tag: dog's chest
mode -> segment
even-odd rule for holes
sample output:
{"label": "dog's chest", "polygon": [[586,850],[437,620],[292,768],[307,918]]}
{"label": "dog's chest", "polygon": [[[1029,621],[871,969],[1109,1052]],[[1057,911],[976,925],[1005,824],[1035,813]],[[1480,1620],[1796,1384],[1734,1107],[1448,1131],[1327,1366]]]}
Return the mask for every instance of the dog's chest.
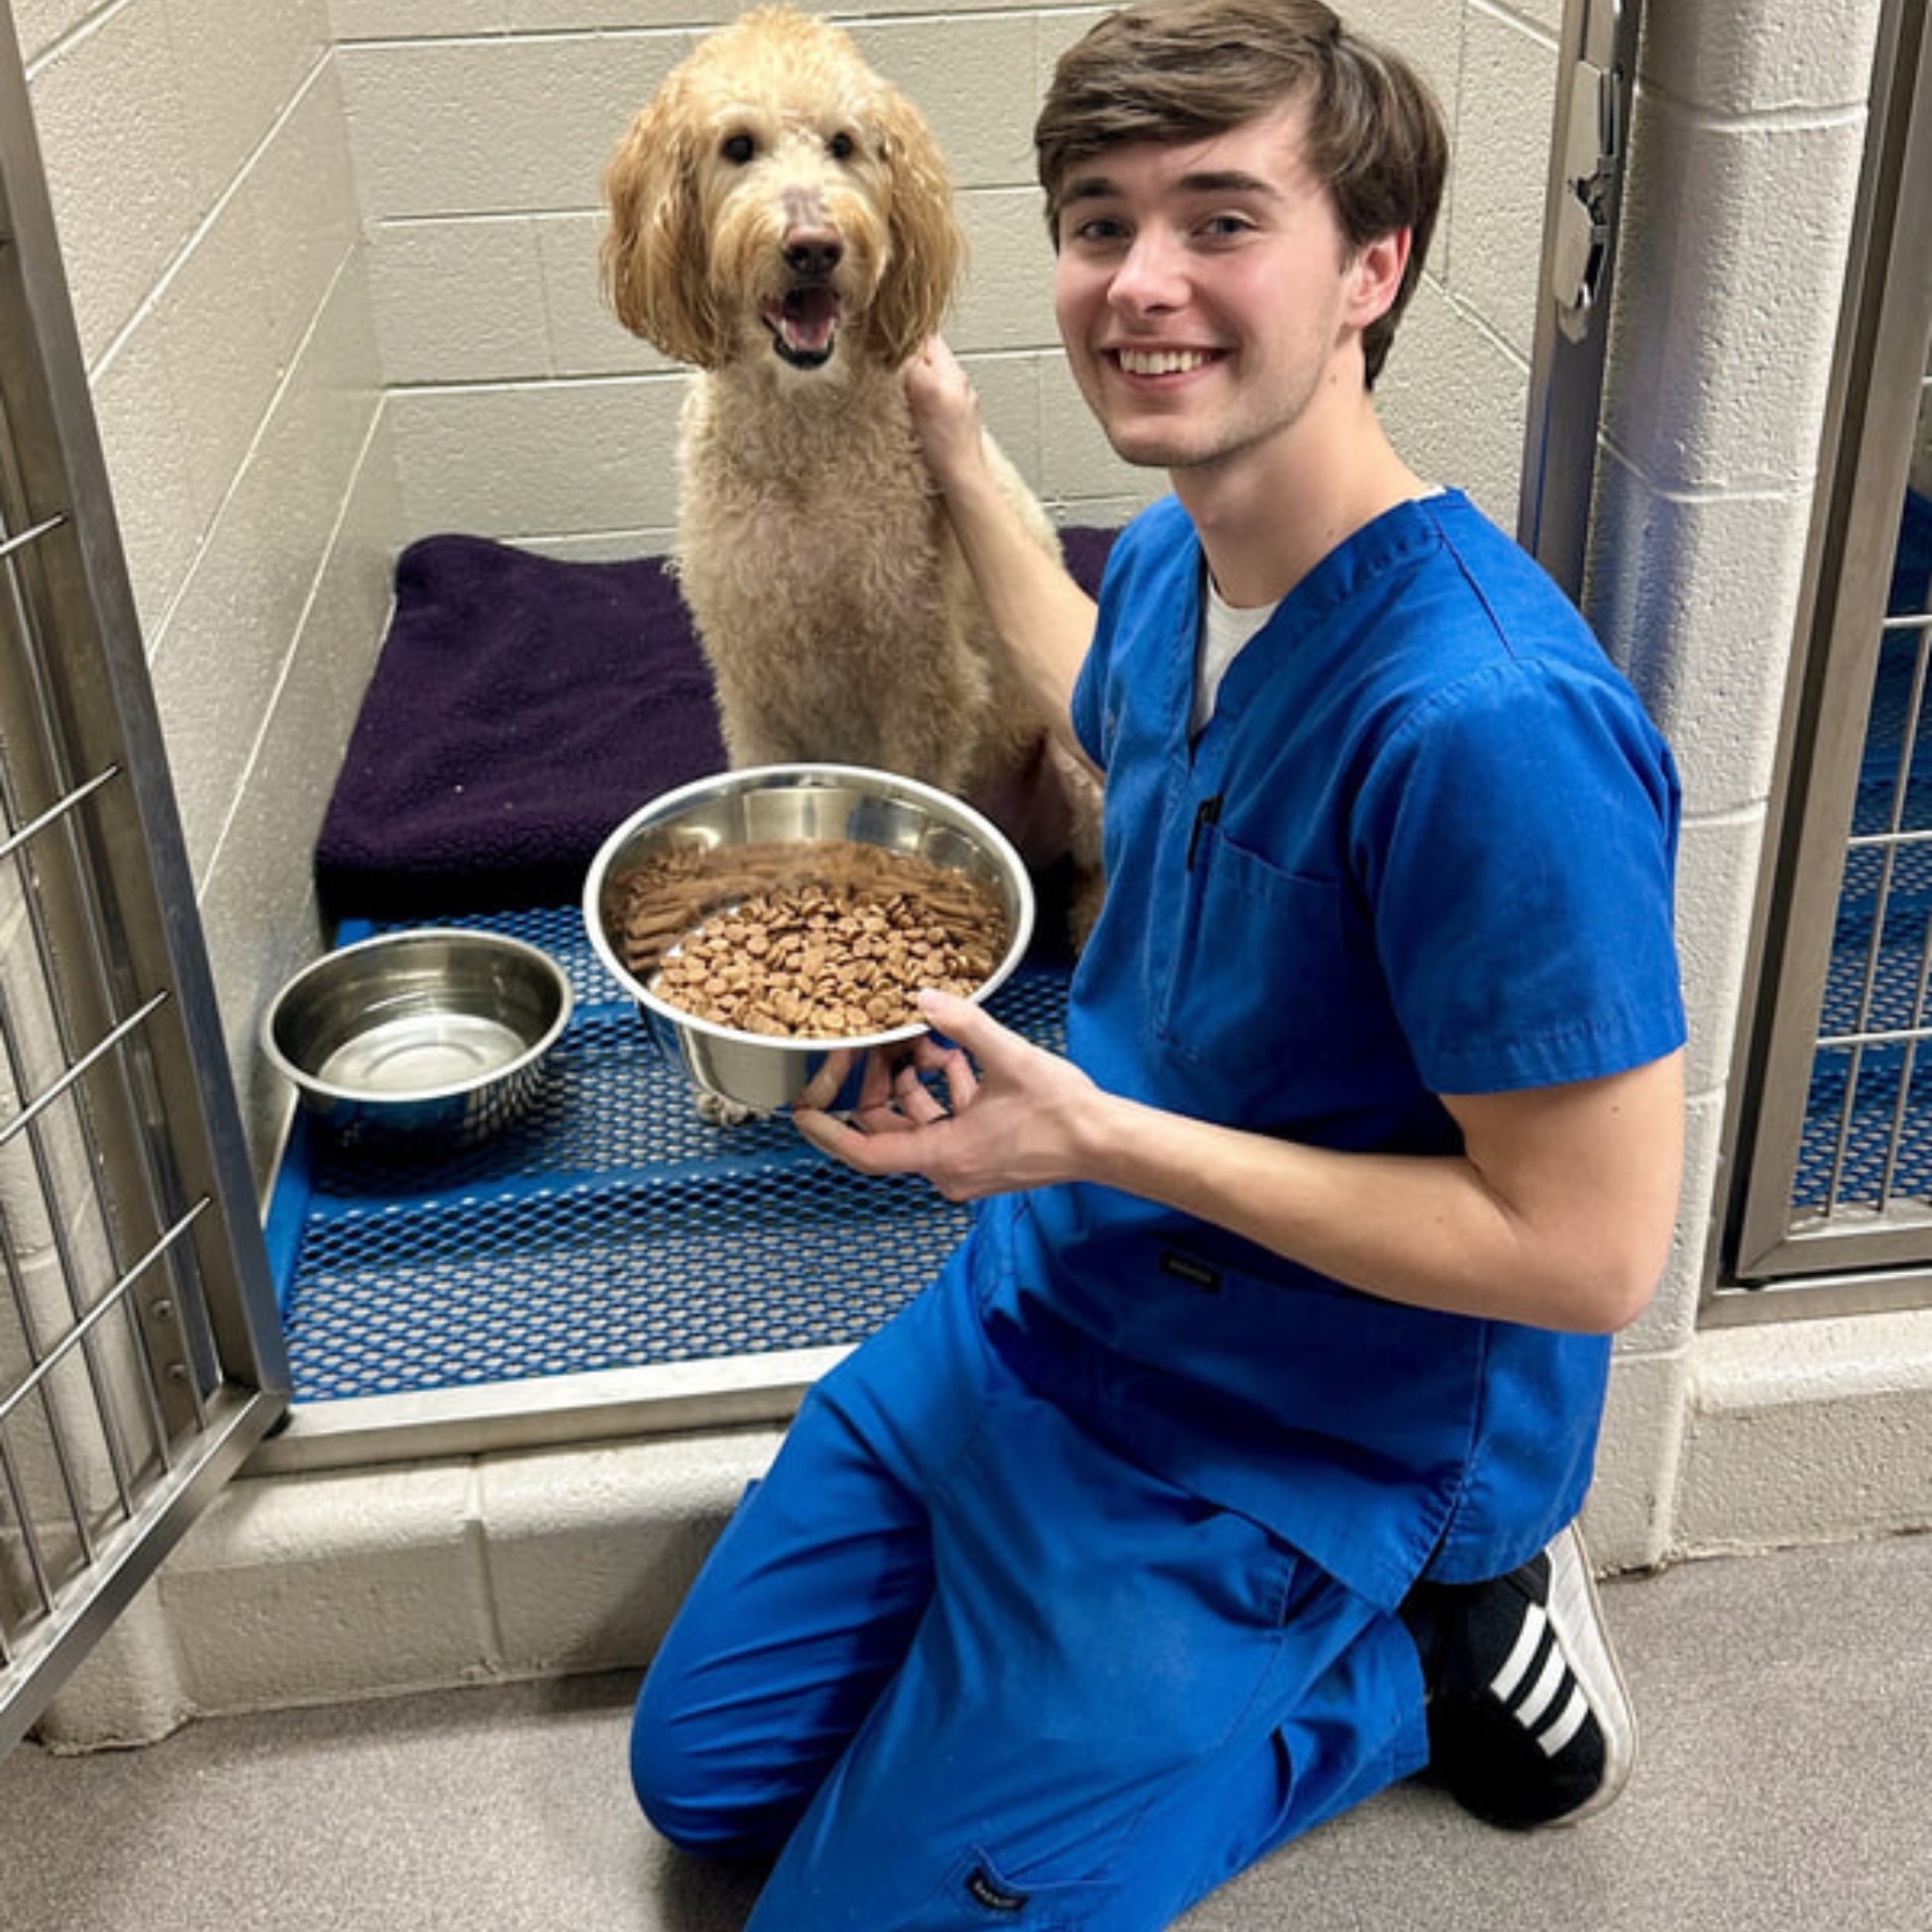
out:
{"label": "dog's chest", "polygon": [[863,411],[737,428],[717,415],[697,409],[687,426],[680,517],[680,570],[702,620],[706,604],[744,606],[763,606],[808,628],[889,620],[893,611],[940,600],[942,513],[904,418],[869,421]]}

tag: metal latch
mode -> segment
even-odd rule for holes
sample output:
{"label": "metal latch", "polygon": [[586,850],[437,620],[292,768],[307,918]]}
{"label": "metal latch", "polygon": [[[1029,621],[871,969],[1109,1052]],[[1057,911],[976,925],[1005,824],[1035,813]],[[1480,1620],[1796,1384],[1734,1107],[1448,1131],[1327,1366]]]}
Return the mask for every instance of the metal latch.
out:
{"label": "metal latch", "polygon": [[1587,0],[1580,50],[1570,74],[1563,149],[1562,181],[1550,249],[1552,287],[1559,327],[1568,339],[1579,342],[1586,336],[1610,243],[1612,201],[1623,144],[1621,77],[1615,53],[1621,9],[1620,0]]}

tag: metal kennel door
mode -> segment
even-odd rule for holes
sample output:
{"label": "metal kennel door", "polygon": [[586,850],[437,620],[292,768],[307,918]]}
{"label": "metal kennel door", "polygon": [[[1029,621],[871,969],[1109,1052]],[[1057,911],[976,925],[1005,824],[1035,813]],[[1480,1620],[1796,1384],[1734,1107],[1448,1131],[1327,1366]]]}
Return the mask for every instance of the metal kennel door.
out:
{"label": "metal kennel door", "polygon": [[80,1655],[287,1406],[283,1347],[205,957],[9,16],[0,5],[0,1752],[22,1737]]}

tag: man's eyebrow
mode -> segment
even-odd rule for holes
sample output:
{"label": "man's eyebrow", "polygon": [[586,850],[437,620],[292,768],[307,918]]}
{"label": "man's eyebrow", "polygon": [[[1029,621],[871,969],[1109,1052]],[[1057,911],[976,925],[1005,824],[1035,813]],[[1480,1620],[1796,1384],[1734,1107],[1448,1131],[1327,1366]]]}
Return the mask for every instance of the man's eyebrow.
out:
{"label": "man's eyebrow", "polygon": [[[1176,191],[1183,194],[1246,194],[1278,199],[1281,190],[1271,180],[1238,169],[1197,171],[1181,176],[1175,184]],[[1062,206],[1077,201],[1118,197],[1122,191],[1110,177],[1101,173],[1076,177],[1068,184],[1061,197]]]}

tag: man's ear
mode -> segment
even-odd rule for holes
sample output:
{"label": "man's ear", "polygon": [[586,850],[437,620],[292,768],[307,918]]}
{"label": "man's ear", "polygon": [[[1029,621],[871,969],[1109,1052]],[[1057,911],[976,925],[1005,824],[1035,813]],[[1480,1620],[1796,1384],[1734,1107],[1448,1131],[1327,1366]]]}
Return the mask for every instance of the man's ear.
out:
{"label": "man's ear", "polygon": [[1357,250],[1352,265],[1353,283],[1346,319],[1359,329],[1365,329],[1389,309],[1400,291],[1411,252],[1412,231],[1405,227],[1370,241]]}

